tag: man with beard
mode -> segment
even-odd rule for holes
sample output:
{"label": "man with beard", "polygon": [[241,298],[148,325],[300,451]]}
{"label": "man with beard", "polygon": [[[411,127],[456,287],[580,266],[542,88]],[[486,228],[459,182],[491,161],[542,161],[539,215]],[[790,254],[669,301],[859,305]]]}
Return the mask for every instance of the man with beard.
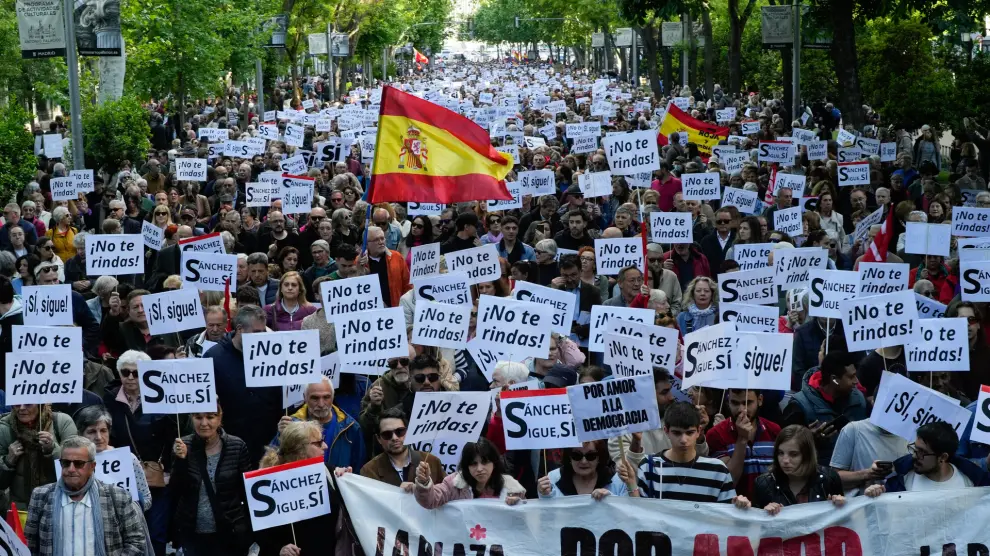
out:
{"label": "man with beard", "polygon": [[[325,464],[330,468],[338,467],[361,468],[365,460],[364,438],[359,425],[356,420],[334,404],[334,389],[328,377],[322,377],[320,382],[308,385],[304,393],[304,405],[291,416],[283,416],[278,423],[279,435],[291,422],[310,420],[319,424],[323,432],[323,439],[327,447],[324,456]],[[279,440],[277,435],[272,445],[278,446]]]}
{"label": "man with beard", "polygon": [[[436,358],[426,355],[415,355],[415,350],[410,346],[409,357],[393,358],[388,361],[389,371],[375,382],[367,392],[363,400],[360,418],[369,435],[378,433],[376,429],[379,417],[383,411],[396,407],[403,410],[407,415],[411,413],[416,392],[434,392],[447,391],[440,382],[439,362]],[[372,445],[371,449],[377,451],[376,447]]]}
{"label": "man with beard", "polygon": [[990,476],[980,465],[956,455],[959,442],[958,435],[949,423],[942,421],[936,421],[923,425],[916,430],[916,441],[908,445],[909,454],[893,462],[893,468],[896,475],[886,482],[886,491],[891,492],[943,491],[976,486],[990,486]]}
{"label": "man with beard", "polygon": [[445,474],[442,464],[437,457],[429,453],[409,448],[404,443],[408,425],[408,416],[398,406],[385,411],[379,416],[376,437],[382,451],[361,468],[360,475],[401,488],[405,491],[411,493],[413,489],[416,470],[420,462],[425,462],[429,465],[431,478],[435,483],[442,482]]}
{"label": "man with beard", "polygon": [[286,220],[282,212],[275,210],[269,212],[267,221],[268,229],[259,234],[257,246],[269,245],[268,255],[270,259],[274,259],[275,257],[283,248],[291,246],[301,251],[302,249],[298,234],[293,231],[288,231],[285,226]]}
{"label": "man with beard", "polygon": [[763,402],[763,395],[758,390],[730,389],[727,394],[731,418],[723,420],[706,433],[706,437],[712,457],[719,459],[728,467],[738,494],[750,497],[754,491],[753,486],[757,477],[770,469],[774,456],[774,442],[780,431],[780,426],[758,415]]}

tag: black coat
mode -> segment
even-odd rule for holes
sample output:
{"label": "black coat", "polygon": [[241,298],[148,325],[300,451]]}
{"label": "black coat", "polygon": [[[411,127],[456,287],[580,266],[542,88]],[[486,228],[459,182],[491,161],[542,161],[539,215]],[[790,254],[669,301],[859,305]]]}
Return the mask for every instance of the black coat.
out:
{"label": "black coat", "polygon": [[142,407],[138,407],[137,411],[132,413],[128,405],[116,399],[120,386],[108,390],[103,399],[103,403],[112,418],[113,425],[110,430],[110,443],[116,447],[130,447],[132,452],[142,461],[161,461],[166,470],[170,470],[172,449],[175,439],[179,436],[176,415],[158,415],[144,414]]}
{"label": "black coat", "polygon": [[700,247],[702,252],[708,260],[710,270],[713,275],[719,274],[721,270],[721,266],[725,259],[727,252],[731,247],[736,236],[735,231],[730,231],[729,237],[724,248],[720,244],[717,232],[710,233],[700,240]]}
{"label": "black coat", "polygon": [[[799,503],[788,486],[786,477],[769,471],[758,477],[755,482],[752,504],[757,508],[763,508],[771,503],[778,503],[785,507],[791,505]],[[844,495],[842,484],[837,472],[833,469],[819,465],[807,488],[809,497],[808,502],[826,501],[832,495]]]}

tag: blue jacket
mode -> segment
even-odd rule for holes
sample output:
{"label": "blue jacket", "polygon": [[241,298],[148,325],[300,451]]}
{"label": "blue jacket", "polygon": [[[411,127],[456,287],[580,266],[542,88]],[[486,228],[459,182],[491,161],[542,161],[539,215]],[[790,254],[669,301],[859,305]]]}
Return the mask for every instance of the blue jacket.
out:
{"label": "blue jacket", "polygon": [[[784,412],[784,420],[788,425],[802,420],[793,418],[799,409],[803,416],[803,422],[796,423],[808,425],[816,421],[823,423],[827,423],[844,414],[850,422],[863,420],[869,418],[869,407],[863,393],[857,388],[853,388],[848,398],[831,403],[825,400],[818,388],[818,384],[812,385],[812,377],[819,372],[817,367],[811,369],[804,375],[801,390],[794,395],[790,403]],[[818,442],[818,456],[820,465],[828,466],[831,458],[838,435]],[[821,375],[817,374],[817,381],[820,382]]]}
{"label": "blue jacket", "polygon": [[[534,248],[522,242],[517,240],[517,245],[522,247],[523,253],[519,260],[524,261],[530,261],[535,262],[536,260],[535,252]],[[499,257],[508,260],[508,252],[504,246],[504,241],[498,241],[496,246]]]}
{"label": "blue jacket", "polygon": [[[322,427],[324,440],[328,447],[324,455],[325,464],[330,469],[337,467],[348,467],[359,470],[366,462],[364,439],[359,425],[356,420],[338,407],[333,406],[334,418]],[[307,420],[307,406],[303,405],[291,418],[295,421],[302,421]],[[272,442],[272,446],[278,446],[280,439],[277,434]]]}
{"label": "blue jacket", "polygon": [[801,389],[801,379],[807,380],[805,375],[808,370],[818,365],[818,355],[825,337],[823,328],[818,322],[816,317],[812,317],[793,332],[792,380],[792,388],[796,391]]}
{"label": "blue jacket", "polygon": [[[949,462],[968,478],[972,481],[975,487],[990,486],[990,474],[983,468],[967,459],[957,456],[953,456]],[[894,466],[895,476],[887,480],[886,485],[887,492],[905,492],[905,476],[913,470],[913,458],[910,454],[901,457],[894,462]]]}
{"label": "blue jacket", "polygon": [[[599,477],[599,483],[596,488],[603,488],[609,491],[613,496],[628,496],[628,487],[622,481],[617,472],[613,473],[610,478]],[[551,486],[551,491],[549,495],[538,494],[540,498],[555,498],[569,495],[561,491],[561,487],[567,489],[574,487],[571,485],[558,485],[561,481],[561,470],[558,468],[549,472],[548,476]]]}
{"label": "blue jacket", "polygon": [[990,453],[990,447],[986,444],[974,442],[971,439],[972,429],[974,425],[977,402],[976,400],[966,407],[969,411],[973,412],[974,416],[967,424],[960,438],[959,446],[957,450],[956,455],[970,460],[979,465],[986,471],[988,466],[987,458]]}

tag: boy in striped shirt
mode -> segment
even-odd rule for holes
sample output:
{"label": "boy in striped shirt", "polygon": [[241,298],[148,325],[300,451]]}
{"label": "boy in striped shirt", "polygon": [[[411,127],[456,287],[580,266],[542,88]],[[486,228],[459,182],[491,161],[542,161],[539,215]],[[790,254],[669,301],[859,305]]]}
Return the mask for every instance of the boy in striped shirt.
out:
{"label": "boy in striped shirt", "polygon": [[725,464],[717,459],[698,456],[695,448],[700,431],[700,421],[697,409],[688,402],[677,402],[668,407],[663,420],[663,427],[672,444],[672,448],[645,458],[639,466],[634,478],[632,466],[627,460],[620,463],[620,476],[627,485],[636,480],[638,487],[630,491],[629,496],[697,502],[732,502],[736,495],[731,474]]}

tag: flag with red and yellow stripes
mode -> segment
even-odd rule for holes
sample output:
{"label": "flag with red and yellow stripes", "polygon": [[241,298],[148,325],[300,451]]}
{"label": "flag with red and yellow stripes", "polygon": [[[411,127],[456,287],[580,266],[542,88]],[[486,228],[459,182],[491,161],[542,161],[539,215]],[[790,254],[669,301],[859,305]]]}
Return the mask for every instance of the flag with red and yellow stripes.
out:
{"label": "flag with red and yellow stripes", "polygon": [[479,200],[512,200],[504,179],[515,163],[511,156],[497,151],[491,144],[488,132],[464,116],[392,87],[384,86],[369,195],[369,203],[408,201],[446,204]]}

